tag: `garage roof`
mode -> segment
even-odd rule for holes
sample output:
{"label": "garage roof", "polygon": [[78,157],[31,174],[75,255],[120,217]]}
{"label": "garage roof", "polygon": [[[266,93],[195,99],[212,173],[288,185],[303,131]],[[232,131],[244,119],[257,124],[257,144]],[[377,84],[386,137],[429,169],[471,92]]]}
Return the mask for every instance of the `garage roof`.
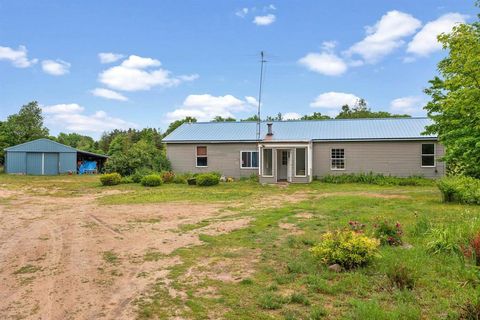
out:
{"label": "garage roof", "polygon": [[[433,124],[429,118],[384,118],[380,119],[340,119],[309,121],[285,121],[261,122],[261,139],[263,140],[267,131],[267,123],[272,123],[273,135],[269,141],[349,141],[390,140],[437,140],[436,135],[423,135],[426,126]],[[212,142],[237,142],[256,141],[256,122],[201,122],[197,123],[185,123],[162,140],[167,143]]]}
{"label": "garage roof", "polygon": [[14,152],[38,152],[73,153],[80,153],[103,158],[108,158],[108,156],[80,150],[45,138],[35,140],[31,141],[21,144],[9,147],[4,149],[5,151]]}

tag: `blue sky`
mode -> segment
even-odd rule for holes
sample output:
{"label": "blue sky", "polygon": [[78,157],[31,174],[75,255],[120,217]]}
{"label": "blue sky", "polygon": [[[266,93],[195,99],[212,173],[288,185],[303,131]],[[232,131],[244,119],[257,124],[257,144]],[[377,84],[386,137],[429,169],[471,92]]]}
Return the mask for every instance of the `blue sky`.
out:
{"label": "blue sky", "polygon": [[292,118],[317,111],[334,116],[343,102],[353,104],[358,97],[365,98],[372,109],[424,116],[421,107],[428,98],[421,92],[436,73],[436,64],[444,55],[435,40],[436,34],[450,30],[455,23],[473,19],[476,13],[472,1],[399,0],[395,1],[142,1],[0,1],[0,120],[18,111],[19,106],[36,99],[44,109],[46,123],[53,133],[74,131],[98,137],[102,131],[131,126],[165,128],[172,120],[192,114],[201,120],[208,120],[217,115],[241,118],[254,114],[258,92],[259,52],[264,49],[267,61],[262,113],[272,115],[281,112]]}

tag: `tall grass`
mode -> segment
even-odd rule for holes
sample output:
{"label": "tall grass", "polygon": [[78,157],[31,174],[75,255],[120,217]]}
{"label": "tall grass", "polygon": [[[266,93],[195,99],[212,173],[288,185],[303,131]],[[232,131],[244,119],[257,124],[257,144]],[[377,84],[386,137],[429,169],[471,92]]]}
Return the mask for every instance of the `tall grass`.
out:
{"label": "tall grass", "polygon": [[433,180],[426,179],[420,176],[400,177],[390,176],[386,176],[382,174],[378,174],[371,172],[368,173],[351,174],[333,175],[327,175],[319,178],[318,180],[322,182],[329,183],[341,184],[346,183],[358,183],[380,185],[392,185],[405,186],[409,185],[412,186],[431,185]]}

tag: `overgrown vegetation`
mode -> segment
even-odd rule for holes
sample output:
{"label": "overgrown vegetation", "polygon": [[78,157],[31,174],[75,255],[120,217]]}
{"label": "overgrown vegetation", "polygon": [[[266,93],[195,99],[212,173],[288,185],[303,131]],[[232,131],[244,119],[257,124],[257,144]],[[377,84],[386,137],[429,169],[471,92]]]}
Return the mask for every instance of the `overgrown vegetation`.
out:
{"label": "overgrown vegetation", "polygon": [[371,184],[382,185],[405,186],[413,186],[428,185],[432,184],[432,181],[419,176],[403,177],[386,176],[382,174],[378,174],[372,172],[368,173],[349,174],[331,175],[327,175],[317,179],[322,182],[331,183],[341,184],[348,183],[358,183]]}
{"label": "overgrown vegetation", "polygon": [[204,173],[202,174],[198,174],[196,177],[196,184],[199,186],[211,186],[219,184],[220,180],[220,176],[218,174],[212,173]]}
{"label": "overgrown vegetation", "polygon": [[437,185],[440,190],[442,194],[443,200],[446,202],[456,202],[470,204],[480,204],[480,179],[476,179],[471,177],[457,176],[455,177],[446,177],[441,179],[437,181]]}

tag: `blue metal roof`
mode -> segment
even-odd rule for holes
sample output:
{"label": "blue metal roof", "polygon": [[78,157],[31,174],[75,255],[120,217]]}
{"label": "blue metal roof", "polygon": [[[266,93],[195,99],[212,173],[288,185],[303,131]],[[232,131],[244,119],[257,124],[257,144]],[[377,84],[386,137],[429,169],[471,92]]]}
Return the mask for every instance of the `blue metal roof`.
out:
{"label": "blue metal roof", "polygon": [[108,158],[108,156],[94,153],[77,149],[54,141],[49,139],[43,138],[38,139],[34,140],[28,142],[9,147],[4,149],[5,151],[14,152],[49,152],[72,153],[81,153],[85,154],[99,157]]}
{"label": "blue metal roof", "polygon": [[[428,118],[383,118],[381,119],[342,119],[311,121],[273,121],[273,132],[272,141],[308,141],[312,140],[327,141],[366,140],[432,140],[438,138],[434,135],[422,135],[426,126],[433,122]],[[162,140],[169,143],[193,142],[197,141],[208,142],[229,142],[256,141],[256,122],[201,122],[197,123],[185,123]],[[267,122],[263,121],[261,125],[261,139],[263,140],[267,131]]]}

